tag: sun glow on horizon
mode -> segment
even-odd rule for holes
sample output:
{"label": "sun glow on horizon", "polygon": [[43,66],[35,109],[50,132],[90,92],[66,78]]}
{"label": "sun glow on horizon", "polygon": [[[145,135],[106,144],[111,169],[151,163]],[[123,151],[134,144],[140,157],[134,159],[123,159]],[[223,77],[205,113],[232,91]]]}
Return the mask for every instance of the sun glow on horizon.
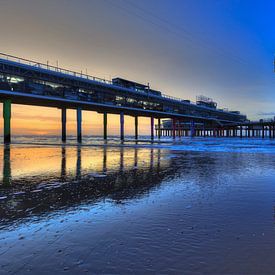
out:
{"label": "sun glow on horizon", "polygon": [[[11,129],[12,135],[35,135],[42,136],[61,135],[61,111],[56,108],[31,106],[12,104],[12,110]],[[82,111],[82,131],[83,135],[103,135],[103,115],[94,111]],[[108,114],[108,136],[119,135],[120,127],[120,120],[119,115],[113,114]],[[67,109],[67,135],[71,135],[76,136],[76,110],[71,109]],[[150,118],[143,117],[139,117],[139,135],[147,135],[150,131]],[[134,118],[129,116],[125,116],[125,135],[134,135]],[[3,105],[1,102],[0,107],[0,134],[3,135]]]}

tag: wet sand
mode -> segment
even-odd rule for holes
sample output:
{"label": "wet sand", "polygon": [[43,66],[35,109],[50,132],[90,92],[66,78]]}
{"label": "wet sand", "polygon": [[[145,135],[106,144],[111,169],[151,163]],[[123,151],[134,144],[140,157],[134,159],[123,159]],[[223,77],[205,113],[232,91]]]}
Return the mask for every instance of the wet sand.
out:
{"label": "wet sand", "polygon": [[103,147],[15,145],[0,148],[2,183],[0,191],[0,262],[1,274],[39,274],[118,273],[122,274],[173,273],[205,273],[214,274],[226,273],[273,274],[275,267],[274,257],[275,245],[274,205],[275,201],[275,155],[259,151],[251,153],[226,150],[217,152],[199,152],[179,150],[174,145],[171,149],[153,146],[147,148],[125,147]]}

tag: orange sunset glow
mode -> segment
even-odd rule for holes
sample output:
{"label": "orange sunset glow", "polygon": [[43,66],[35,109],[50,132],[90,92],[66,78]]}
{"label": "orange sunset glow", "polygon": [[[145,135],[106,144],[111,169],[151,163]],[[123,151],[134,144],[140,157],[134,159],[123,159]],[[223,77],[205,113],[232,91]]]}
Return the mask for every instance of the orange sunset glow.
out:
{"label": "orange sunset glow", "polygon": [[[61,131],[61,114],[59,109],[33,106],[26,106],[13,104],[12,109],[12,135],[59,135]],[[83,135],[102,135],[103,128],[102,123],[103,119],[103,115],[96,112],[88,111],[83,111]],[[72,109],[67,109],[67,131],[68,135],[76,135],[76,111]],[[119,115],[108,114],[108,135],[119,135]],[[140,135],[147,135],[150,129],[150,118],[139,117],[139,131]],[[125,135],[134,135],[134,118],[129,116],[125,116]],[[3,134],[3,118],[0,122],[0,133]],[[1,118],[2,118],[2,103],[1,105],[0,112]]]}

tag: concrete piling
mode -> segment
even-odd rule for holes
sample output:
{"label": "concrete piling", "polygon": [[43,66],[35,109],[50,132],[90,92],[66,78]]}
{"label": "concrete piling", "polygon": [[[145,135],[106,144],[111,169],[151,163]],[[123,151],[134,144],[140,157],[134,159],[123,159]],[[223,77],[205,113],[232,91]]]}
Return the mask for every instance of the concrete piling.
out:
{"label": "concrete piling", "polygon": [[61,115],[62,131],[62,141],[65,142],[66,140],[66,119],[67,121],[66,116],[66,108],[61,108]]}
{"label": "concrete piling", "polygon": [[124,139],[124,114],[122,111],[120,114],[120,138],[122,142]]}
{"label": "concrete piling", "polygon": [[77,109],[77,141],[80,142],[82,141],[82,110],[79,106]]}
{"label": "concrete piling", "polygon": [[104,140],[107,140],[107,112],[104,112],[103,115],[103,136]]}
{"label": "concrete piling", "polygon": [[5,99],[3,103],[3,109],[4,127],[4,143],[10,143],[11,139],[11,100],[9,99]]}
{"label": "concrete piling", "polygon": [[138,140],[138,116],[135,116],[135,139]]}
{"label": "concrete piling", "polygon": [[151,117],[151,125],[150,123],[151,131],[151,140],[154,140],[154,117]]}

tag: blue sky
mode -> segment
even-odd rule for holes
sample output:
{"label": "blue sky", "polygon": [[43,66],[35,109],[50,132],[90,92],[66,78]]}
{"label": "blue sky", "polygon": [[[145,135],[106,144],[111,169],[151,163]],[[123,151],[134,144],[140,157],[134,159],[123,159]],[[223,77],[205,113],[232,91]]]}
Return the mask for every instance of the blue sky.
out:
{"label": "blue sky", "polygon": [[273,61],[275,45],[275,26],[274,19],[275,1],[201,0],[138,0],[82,0],[74,1],[10,0],[1,2],[0,16],[1,30],[1,51],[45,62],[49,60],[54,65],[58,59],[60,66],[78,70],[87,70],[91,74],[107,78],[121,76],[145,83],[150,82],[151,86],[168,94],[188,99],[195,100],[196,95],[204,94],[215,99],[221,107],[240,110],[252,118],[261,118],[260,113],[271,113],[275,111],[275,75],[273,71]]}

